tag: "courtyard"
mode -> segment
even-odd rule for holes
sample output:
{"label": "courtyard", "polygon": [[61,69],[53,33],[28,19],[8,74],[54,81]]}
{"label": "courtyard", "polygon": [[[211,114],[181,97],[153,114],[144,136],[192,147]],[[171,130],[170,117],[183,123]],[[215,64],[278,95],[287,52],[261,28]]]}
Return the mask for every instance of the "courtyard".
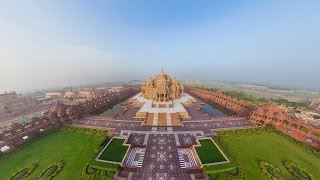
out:
{"label": "courtyard", "polygon": [[145,153],[145,157],[141,168],[140,168],[132,175],[132,179],[163,179],[161,178],[168,179],[190,179],[190,175],[187,174],[185,170],[181,168],[181,165],[179,160],[179,156],[178,156],[176,143],[174,135],[170,134],[154,134],[149,136],[148,143],[148,147]]}

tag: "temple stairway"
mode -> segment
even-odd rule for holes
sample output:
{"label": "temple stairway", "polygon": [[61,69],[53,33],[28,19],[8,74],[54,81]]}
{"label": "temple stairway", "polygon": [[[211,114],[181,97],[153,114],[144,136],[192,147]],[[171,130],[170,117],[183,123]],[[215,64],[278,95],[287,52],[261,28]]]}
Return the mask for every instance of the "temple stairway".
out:
{"label": "temple stairway", "polygon": [[176,113],[170,113],[166,112],[168,113],[148,113],[145,124],[147,126],[179,126],[181,125],[179,115]]}
{"label": "temple stairway", "polygon": [[145,125],[148,126],[152,126],[153,124],[153,115],[154,117],[153,113],[148,113]]}
{"label": "temple stairway", "polygon": [[158,119],[159,113],[154,113],[153,117],[152,126],[158,126]]}

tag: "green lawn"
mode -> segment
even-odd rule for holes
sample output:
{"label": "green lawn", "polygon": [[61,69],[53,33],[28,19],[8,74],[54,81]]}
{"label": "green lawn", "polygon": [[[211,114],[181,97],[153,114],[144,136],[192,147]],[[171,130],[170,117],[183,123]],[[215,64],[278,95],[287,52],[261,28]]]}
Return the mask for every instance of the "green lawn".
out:
{"label": "green lawn", "polygon": [[100,156],[99,159],[109,161],[118,162],[122,162],[123,159],[128,148],[127,146],[123,146],[125,139],[123,139],[113,138],[112,140]]}
{"label": "green lawn", "polygon": [[236,161],[239,165],[240,169],[244,170],[244,176],[248,179],[268,179],[261,171],[258,165],[258,161],[267,161],[271,163],[281,170],[284,175],[288,179],[297,179],[291,175],[282,164],[283,160],[292,161],[299,165],[303,167],[310,173],[314,175],[315,179],[320,179],[320,158],[310,152],[301,146],[292,141],[286,137],[280,135],[275,132],[263,132],[262,134],[240,135],[231,135],[228,137],[222,137],[223,143],[219,146],[223,148],[224,152],[231,156],[232,156],[232,161]]}
{"label": "green lawn", "polygon": [[81,179],[81,171],[92,158],[92,157],[96,155],[100,145],[105,138],[104,136],[90,135],[83,132],[69,132],[65,130],[55,130],[43,136],[36,139],[29,144],[24,145],[21,149],[7,156],[0,159],[0,179],[8,179],[15,171],[20,169],[33,163],[39,163],[39,167],[26,179],[36,179],[37,176],[49,166],[60,160],[64,160],[64,166],[62,170],[54,179]]}
{"label": "green lawn", "polygon": [[218,148],[216,146],[212,141],[211,139],[204,139],[199,141],[201,145],[202,146],[196,147],[195,147],[198,154],[200,158],[202,163],[204,164],[221,162],[226,161],[226,160],[220,152]]}

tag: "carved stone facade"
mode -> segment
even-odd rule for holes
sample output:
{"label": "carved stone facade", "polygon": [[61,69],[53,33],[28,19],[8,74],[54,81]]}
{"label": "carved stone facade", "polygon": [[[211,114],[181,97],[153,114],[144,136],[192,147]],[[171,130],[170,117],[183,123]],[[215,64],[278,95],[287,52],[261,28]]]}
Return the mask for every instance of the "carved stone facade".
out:
{"label": "carved stone facade", "polygon": [[196,88],[188,88],[187,91],[189,94],[194,96],[206,102],[208,102],[216,104],[230,111],[235,113],[240,116],[248,116],[250,112],[256,109],[256,106],[242,100],[239,100],[235,98],[233,98],[224,94],[220,91],[212,92],[213,91],[208,91]]}
{"label": "carved stone facade", "polygon": [[176,79],[177,78],[172,78],[169,76],[162,70],[160,74],[158,75],[153,79],[151,78],[146,81],[145,84],[142,85],[141,90],[143,97],[157,101],[164,102],[180,98],[183,94],[184,88]]}

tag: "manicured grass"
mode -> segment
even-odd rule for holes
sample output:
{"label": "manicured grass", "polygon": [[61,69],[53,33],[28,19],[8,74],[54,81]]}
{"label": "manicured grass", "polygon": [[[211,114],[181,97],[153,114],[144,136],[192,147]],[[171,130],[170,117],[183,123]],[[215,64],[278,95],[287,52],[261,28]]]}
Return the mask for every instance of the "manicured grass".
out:
{"label": "manicured grass", "polygon": [[19,150],[10,154],[6,157],[0,158],[0,179],[7,179],[16,171],[33,163],[38,163],[39,166],[35,170],[27,179],[35,179],[49,166],[58,161],[63,160],[65,164],[62,170],[54,179],[81,179],[81,171],[86,165],[97,153],[100,145],[106,137],[93,134],[89,135],[84,132],[69,132],[65,130],[55,130],[43,136],[36,139],[28,144],[26,144]]}
{"label": "manicured grass", "polygon": [[290,174],[282,163],[285,161],[292,161],[299,165],[303,167],[309,172],[314,175],[315,179],[320,179],[319,168],[320,170],[320,158],[313,154],[309,151],[304,148],[286,137],[280,135],[275,132],[271,131],[272,132],[264,132],[260,134],[240,135],[230,135],[227,137],[222,137],[222,142],[220,146],[224,151],[228,155],[232,156],[232,160],[237,162],[239,168],[244,172],[244,176],[248,179],[269,179],[261,171],[258,165],[258,161],[266,161],[271,163],[281,170],[282,174],[288,179],[297,179]]}
{"label": "manicured grass", "polygon": [[101,155],[100,155],[99,159],[102,160],[117,162],[122,162],[123,159],[128,148],[127,146],[123,146],[125,139],[123,139],[113,138],[111,142],[108,145]]}
{"label": "manicured grass", "polygon": [[201,145],[202,146],[196,147],[195,147],[198,154],[200,158],[202,163],[204,164],[221,162],[226,161],[226,160],[220,152],[218,148],[216,146],[212,141],[211,139],[204,139],[199,141]]}

